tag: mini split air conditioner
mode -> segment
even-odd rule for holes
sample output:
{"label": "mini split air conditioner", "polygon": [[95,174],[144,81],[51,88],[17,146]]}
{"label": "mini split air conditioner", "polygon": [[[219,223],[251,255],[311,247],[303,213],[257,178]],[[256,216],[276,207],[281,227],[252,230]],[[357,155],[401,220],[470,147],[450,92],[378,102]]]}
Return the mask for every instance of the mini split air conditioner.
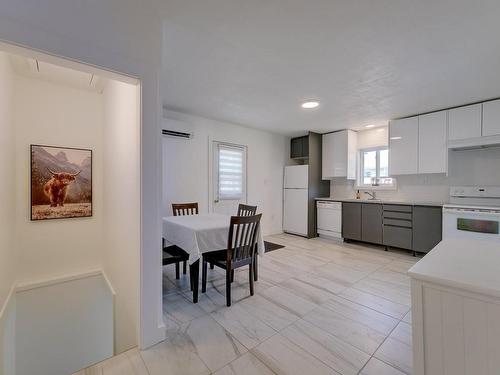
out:
{"label": "mini split air conditioner", "polygon": [[163,122],[162,131],[162,135],[169,137],[184,139],[192,139],[194,134],[192,130],[192,125],[184,121],[174,120],[175,119],[164,118]]}
{"label": "mini split air conditioner", "polygon": [[171,137],[182,138],[189,139],[192,137],[192,133],[181,132],[172,130],[164,129],[163,128],[162,133],[163,135]]}

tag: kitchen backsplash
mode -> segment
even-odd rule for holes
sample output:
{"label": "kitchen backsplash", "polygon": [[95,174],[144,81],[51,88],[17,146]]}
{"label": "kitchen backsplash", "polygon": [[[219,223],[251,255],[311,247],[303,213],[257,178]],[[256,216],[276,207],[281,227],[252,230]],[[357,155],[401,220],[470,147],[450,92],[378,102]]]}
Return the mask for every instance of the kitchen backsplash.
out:
{"label": "kitchen backsplash", "polygon": [[[475,150],[451,151],[449,154],[449,175],[439,174],[430,174],[397,176],[397,190],[381,190],[377,191],[377,197],[383,199],[419,201],[447,202],[449,199],[449,187],[457,185],[496,185],[500,186],[500,148],[489,148],[491,149]],[[355,181],[349,181],[344,178],[337,178],[331,181],[331,196],[337,198],[353,198],[356,192]]]}

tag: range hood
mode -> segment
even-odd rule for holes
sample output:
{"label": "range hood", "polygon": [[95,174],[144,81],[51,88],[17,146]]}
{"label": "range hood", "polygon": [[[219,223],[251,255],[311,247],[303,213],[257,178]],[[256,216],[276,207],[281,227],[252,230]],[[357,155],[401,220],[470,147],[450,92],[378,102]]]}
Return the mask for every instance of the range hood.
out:
{"label": "range hood", "polygon": [[448,149],[453,150],[465,150],[480,149],[487,148],[500,147],[500,135],[495,135],[493,136],[488,136],[472,138],[460,140],[452,140],[448,141]]}

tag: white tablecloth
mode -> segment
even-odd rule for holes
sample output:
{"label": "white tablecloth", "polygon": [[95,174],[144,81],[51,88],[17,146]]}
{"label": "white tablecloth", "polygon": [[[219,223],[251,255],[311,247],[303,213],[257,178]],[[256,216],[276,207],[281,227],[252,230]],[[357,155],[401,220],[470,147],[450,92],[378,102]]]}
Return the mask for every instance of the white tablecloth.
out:
{"label": "white tablecloth", "polygon": [[[174,216],[163,218],[163,236],[166,241],[178,246],[189,254],[189,263],[191,264],[200,259],[202,253],[219,250],[227,249],[228,236],[229,232],[230,216],[218,214],[200,214],[198,215]],[[264,254],[264,244],[260,229],[258,233],[258,252],[260,255]]]}

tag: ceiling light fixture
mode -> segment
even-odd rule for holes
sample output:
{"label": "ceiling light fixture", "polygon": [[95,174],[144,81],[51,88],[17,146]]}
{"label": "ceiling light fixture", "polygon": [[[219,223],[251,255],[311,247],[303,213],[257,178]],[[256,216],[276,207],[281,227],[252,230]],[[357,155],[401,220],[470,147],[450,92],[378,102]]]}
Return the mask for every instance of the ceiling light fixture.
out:
{"label": "ceiling light fixture", "polygon": [[372,128],[376,126],[372,124],[373,125],[367,125],[364,127],[368,128]]}
{"label": "ceiling light fixture", "polygon": [[301,106],[304,109],[313,109],[318,107],[319,106],[319,102],[315,100],[309,100],[304,102],[303,102]]}
{"label": "ceiling light fixture", "polygon": [[395,137],[390,137],[390,140],[400,140],[403,138],[400,136],[393,136]]}

